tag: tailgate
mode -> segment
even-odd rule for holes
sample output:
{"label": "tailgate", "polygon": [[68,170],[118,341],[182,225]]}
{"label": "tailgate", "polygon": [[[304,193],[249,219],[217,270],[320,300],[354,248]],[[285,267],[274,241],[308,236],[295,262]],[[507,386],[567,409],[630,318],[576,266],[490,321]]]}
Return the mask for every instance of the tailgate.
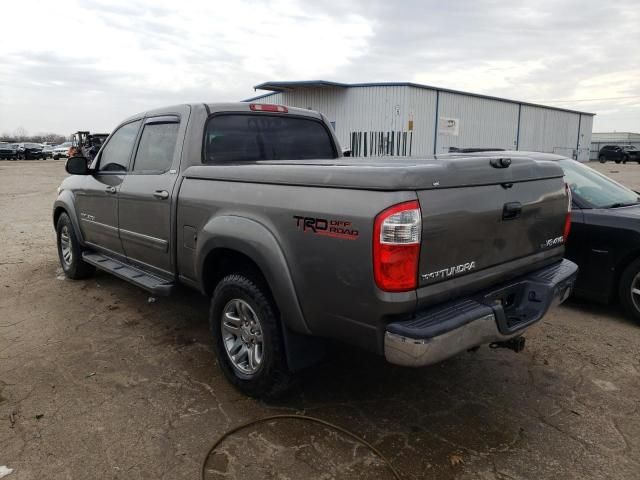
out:
{"label": "tailgate", "polygon": [[562,177],[489,185],[465,186],[453,188],[421,190],[417,192],[422,212],[422,241],[420,257],[420,285],[425,286],[461,276],[550,249],[561,244],[567,209],[567,198]]}

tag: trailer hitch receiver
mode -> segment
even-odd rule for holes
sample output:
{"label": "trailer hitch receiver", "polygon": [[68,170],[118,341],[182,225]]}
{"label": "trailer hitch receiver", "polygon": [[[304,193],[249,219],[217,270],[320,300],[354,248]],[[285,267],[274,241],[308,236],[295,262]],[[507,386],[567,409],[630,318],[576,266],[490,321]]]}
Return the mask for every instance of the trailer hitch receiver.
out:
{"label": "trailer hitch receiver", "polygon": [[517,336],[505,341],[491,343],[490,348],[494,349],[501,348],[505,348],[513,351],[517,353],[524,350],[525,344],[525,337],[521,336]]}

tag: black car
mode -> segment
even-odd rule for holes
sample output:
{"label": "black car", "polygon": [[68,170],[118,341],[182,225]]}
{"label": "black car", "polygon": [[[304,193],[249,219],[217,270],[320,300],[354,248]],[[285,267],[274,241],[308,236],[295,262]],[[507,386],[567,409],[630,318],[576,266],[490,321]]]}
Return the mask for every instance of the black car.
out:
{"label": "black car", "polygon": [[616,163],[625,163],[628,161],[636,161],[640,164],[640,151],[635,146],[629,145],[605,145],[600,149],[598,157],[600,163],[604,163],[608,160],[612,160]]}
{"label": "black car", "polygon": [[23,160],[36,159],[44,159],[43,147],[41,144],[33,143],[20,143],[17,150],[18,158]]}
{"label": "black car", "polygon": [[[578,264],[580,271],[573,291],[576,296],[604,303],[620,302],[627,313],[634,319],[640,322],[640,194],[625,187],[584,164],[572,159],[558,155],[535,152],[511,151],[495,152],[508,157],[526,156],[534,159],[558,162],[564,170],[566,182],[572,194],[572,220],[565,253],[566,258]],[[476,153],[481,157],[487,153]]]}
{"label": "black car", "polygon": [[7,159],[11,160],[17,158],[17,150],[16,145],[5,142],[0,142],[0,159]]}

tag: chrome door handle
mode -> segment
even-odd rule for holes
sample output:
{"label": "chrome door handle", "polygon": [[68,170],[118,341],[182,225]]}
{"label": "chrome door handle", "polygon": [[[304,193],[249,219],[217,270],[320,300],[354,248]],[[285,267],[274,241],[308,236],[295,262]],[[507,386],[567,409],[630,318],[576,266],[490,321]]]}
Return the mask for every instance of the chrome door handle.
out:
{"label": "chrome door handle", "polygon": [[164,200],[168,198],[169,197],[169,193],[167,191],[161,190],[156,190],[153,194],[154,197],[158,199]]}
{"label": "chrome door handle", "polygon": [[117,192],[116,188],[112,186],[107,186],[105,190],[106,193],[115,194]]}

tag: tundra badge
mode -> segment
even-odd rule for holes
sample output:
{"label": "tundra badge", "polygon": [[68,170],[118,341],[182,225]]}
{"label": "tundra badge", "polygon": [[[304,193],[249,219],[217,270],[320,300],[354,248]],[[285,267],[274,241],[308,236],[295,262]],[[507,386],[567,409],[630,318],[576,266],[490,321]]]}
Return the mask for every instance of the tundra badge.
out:
{"label": "tundra badge", "polygon": [[472,261],[466,263],[455,266],[450,267],[436,271],[423,274],[421,276],[423,280],[431,280],[451,278],[452,277],[463,273],[468,272],[476,268],[476,261]]}

